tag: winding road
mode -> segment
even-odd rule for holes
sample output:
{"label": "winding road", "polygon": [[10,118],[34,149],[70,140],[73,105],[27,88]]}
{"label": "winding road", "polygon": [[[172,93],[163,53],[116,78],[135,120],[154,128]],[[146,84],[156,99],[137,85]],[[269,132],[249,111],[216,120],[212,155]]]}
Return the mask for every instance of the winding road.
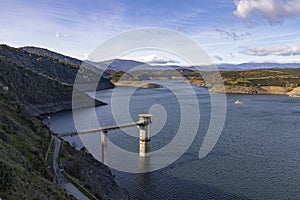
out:
{"label": "winding road", "polygon": [[82,192],[66,179],[62,173],[60,168],[59,165],[59,156],[60,152],[61,144],[62,141],[57,137],[55,135],[54,139],[54,143],[52,160],[53,168],[55,175],[57,184],[62,188],[65,189],[68,194],[73,196],[74,197],[78,200],[89,200]]}

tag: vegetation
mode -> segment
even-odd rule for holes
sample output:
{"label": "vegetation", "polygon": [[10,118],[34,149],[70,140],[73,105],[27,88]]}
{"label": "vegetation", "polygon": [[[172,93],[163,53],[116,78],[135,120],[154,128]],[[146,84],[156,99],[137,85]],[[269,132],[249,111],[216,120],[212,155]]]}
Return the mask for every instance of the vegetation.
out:
{"label": "vegetation", "polygon": [[120,80],[131,81],[140,81],[140,78],[139,77],[135,75],[130,73],[130,72],[127,73],[123,71],[117,71],[117,72],[110,70],[109,73],[110,71],[110,76],[107,77],[113,82],[116,82]]}
{"label": "vegetation", "polygon": [[[84,149],[77,151],[72,148],[67,144],[64,144],[62,151],[62,157],[61,161],[64,169],[66,177],[85,194],[90,197],[94,196],[99,199],[128,199],[128,195],[126,191],[118,186],[113,179],[113,175],[107,166],[96,160]],[[89,193],[80,186],[84,184],[84,188],[88,189]],[[90,191],[93,195],[89,194]]]}
{"label": "vegetation", "polygon": [[[227,86],[243,86],[247,87],[266,86],[274,86],[289,87],[293,88],[299,86],[300,86],[300,68],[295,68],[293,69],[261,69],[255,70],[233,71],[222,71],[220,72],[223,82]],[[209,82],[213,83],[214,75],[213,73],[205,72],[200,73],[196,71],[187,71],[187,70],[182,73],[184,77],[186,77],[194,83],[204,86],[205,84],[201,74],[207,75]]]}
{"label": "vegetation", "polygon": [[[19,67],[25,68],[29,69],[50,79],[54,79],[61,83],[65,84],[72,85],[77,77],[78,82],[89,83],[93,83],[97,81],[99,77],[99,74],[103,74],[103,71],[93,66],[76,59],[72,58],[44,49],[32,47],[17,48],[13,48],[6,45],[0,45],[0,59],[6,62],[10,62]],[[101,78],[100,82],[99,89],[103,89],[108,88],[113,86],[107,79]]]}
{"label": "vegetation", "polygon": [[[11,98],[16,99],[19,103],[28,107],[32,110],[35,110],[39,114],[47,112],[56,112],[65,109],[72,109],[72,103],[73,85],[78,71],[79,80],[91,83],[97,80],[95,70],[89,66],[85,68],[87,70],[79,70],[79,66],[80,61],[70,58],[63,61],[55,57],[49,57],[49,55],[54,56],[56,53],[44,50],[50,54],[48,55],[33,54],[38,52],[38,50],[30,53],[24,50],[12,48],[4,45],[0,45],[0,91],[4,92]],[[82,107],[91,106],[95,101],[83,93],[81,92],[76,92],[76,98],[79,99],[78,107]],[[102,77],[96,89],[113,87],[109,80]],[[96,101],[96,105],[103,105],[103,102]]]}
{"label": "vegetation", "polygon": [[[79,70],[79,61],[44,49],[31,48],[27,49],[16,49],[4,45],[0,45],[0,157],[0,198],[7,200],[14,199],[74,199],[56,185],[54,174],[49,164],[52,147],[50,130],[43,124],[41,119],[37,117],[33,117],[34,110],[43,108],[39,114],[47,112],[55,112],[60,110],[69,109],[72,104],[72,96],[74,93],[72,85],[78,72],[79,80],[91,83],[97,80],[97,69],[88,66],[82,71]],[[82,181],[91,188],[94,188],[94,192],[99,198],[103,196],[111,196],[115,199],[127,199],[128,195],[125,191],[117,186],[108,167],[105,166],[97,161],[89,154],[85,157],[89,158],[84,160],[80,153],[66,144],[68,151],[62,152],[68,164],[68,170],[73,167],[83,167],[77,173],[82,171],[79,177],[73,176]],[[75,94],[81,106],[89,106],[94,105],[95,100],[78,91]],[[113,86],[108,79],[102,77],[98,83],[97,89],[102,88],[108,88]],[[94,167],[92,175],[86,178],[91,170],[90,166]],[[103,105],[103,103],[96,100],[96,105]],[[101,187],[101,192],[97,191]],[[84,164],[81,162],[89,162]]]}
{"label": "vegetation", "polygon": [[44,161],[50,139],[50,132],[42,123],[39,119],[30,116],[24,112],[22,108],[13,100],[0,95],[0,156],[0,197],[7,200],[14,199],[16,200],[21,199],[70,199],[65,192],[58,187],[55,182],[51,170]]}
{"label": "vegetation", "polygon": [[235,71],[227,71],[221,72],[221,74],[224,80],[224,84],[227,85],[253,86],[273,86],[292,87],[296,87],[300,85],[300,69],[261,69],[257,70]]}

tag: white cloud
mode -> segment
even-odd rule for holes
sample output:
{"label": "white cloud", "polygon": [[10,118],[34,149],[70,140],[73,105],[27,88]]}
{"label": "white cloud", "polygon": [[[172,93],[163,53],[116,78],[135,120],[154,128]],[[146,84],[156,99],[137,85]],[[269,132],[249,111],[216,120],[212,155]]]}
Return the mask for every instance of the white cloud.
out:
{"label": "white cloud", "polygon": [[251,37],[251,33],[247,32],[248,33],[243,33],[237,32],[233,30],[229,30],[218,28],[215,29],[215,30],[220,33],[221,36],[225,36],[231,38],[235,41],[240,40],[245,38],[246,36]]}
{"label": "white cloud", "polygon": [[56,32],[55,35],[56,38],[65,38],[69,37],[69,35],[65,33],[66,34],[61,34],[63,33]]}
{"label": "white cloud", "polygon": [[[281,59],[277,59],[274,61],[272,62],[283,63],[300,63],[300,58],[291,58],[293,59],[289,58],[279,58]],[[269,62],[271,62],[270,60]]]}
{"label": "white cloud", "polygon": [[60,33],[56,32],[55,35],[56,38],[60,38],[61,37]]}
{"label": "white cloud", "polygon": [[138,61],[143,62],[150,64],[164,65],[167,64],[178,64],[181,62],[171,59],[162,57],[155,54],[151,54],[153,55],[140,56],[136,57],[126,57],[123,59],[129,59]]}
{"label": "white cloud", "polygon": [[[168,21],[167,19],[167,23],[171,23],[173,25],[181,27],[190,26],[194,26],[194,25],[197,21],[199,17],[200,16],[206,14],[206,11],[201,8],[197,8],[193,7],[194,8],[191,8],[181,12],[175,11],[176,12],[172,12],[172,16]],[[185,29],[184,31],[186,31]]]}
{"label": "white cloud", "polygon": [[280,56],[287,56],[300,55],[300,43],[293,43],[295,44],[279,45],[264,47],[258,48],[240,47],[244,49],[241,53],[245,55],[260,56],[267,56],[271,55]]}
{"label": "white cloud", "polygon": [[233,14],[240,18],[244,19],[248,22],[252,20],[252,22],[255,17],[261,17],[265,19],[272,25],[274,25],[282,23],[285,19],[290,18],[292,18],[298,15],[300,15],[300,0],[235,0],[236,8],[236,9]]}
{"label": "white cloud", "polygon": [[83,57],[82,55],[82,60],[89,60],[89,54],[88,53],[84,53]]}
{"label": "white cloud", "polygon": [[217,55],[216,54],[213,58],[216,60],[221,61],[223,61],[223,58]]}

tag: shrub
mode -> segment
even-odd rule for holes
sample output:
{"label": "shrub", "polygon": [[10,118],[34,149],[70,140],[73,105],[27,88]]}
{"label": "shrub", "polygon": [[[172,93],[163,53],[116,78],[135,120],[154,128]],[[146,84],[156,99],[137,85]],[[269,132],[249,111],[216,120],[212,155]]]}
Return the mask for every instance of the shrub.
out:
{"label": "shrub", "polygon": [[4,161],[0,161],[0,192],[5,191],[10,188],[10,187],[12,184],[14,174],[14,170],[5,162]]}

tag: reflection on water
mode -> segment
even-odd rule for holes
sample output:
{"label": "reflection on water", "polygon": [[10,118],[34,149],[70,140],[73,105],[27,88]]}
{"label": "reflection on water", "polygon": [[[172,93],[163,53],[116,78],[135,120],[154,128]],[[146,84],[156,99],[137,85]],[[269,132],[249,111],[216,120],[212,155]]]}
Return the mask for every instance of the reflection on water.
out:
{"label": "reflection on water", "polygon": [[[200,126],[197,135],[189,149],[177,160],[167,167],[153,172],[137,174],[128,173],[112,170],[116,177],[116,181],[123,187],[127,189],[133,199],[300,199],[300,132],[299,114],[300,110],[300,99],[291,99],[285,96],[273,95],[227,95],[227,111],[226,122],[219,141],[212,151],[203,159],[198,159],[198,153],[209,124],[210,114],[210,100],[206,88],[193,87],[199,100],[200,116]],[[159,104],[164,106],[167,115],[165,125],[158,128],[159,132],[151,138],[151,149],[154,151],[163,147],[170,142],[176,133],[180,116],[180,109],[174,96],[163,88],[146,90],[140,89],[136,91],[130,101],[130,114],[133,121],[137,121],[139,113],[147,113],[152,105]],[[118,130],[109,133],[108,138],[116,145],[130,152],[138,152],[138,128],[131,128],[126,131]],[[58,132],[66,132],[74,130],[71,112],[62,112],[51,116],[51,128]],[[96,109],[99,121],[103,126],[116,124],[111,111],[110,106],[103,106]],[[91,143],[95,149],[100,148],[101,141],[99,133],[94,135],[86,136],[85,140]],[[110,103],[111,90],[97,92],[97,98],[105,102]],[[151,155],[150,158],[140,158],[138,164],[139,168],[151,167]],[[77,136],[68,139],[72,144],[80,148],[82,144]],[[87,109],[82,113],[87,115],[86,123],[89,124],[88,114],[91,110]],[[234,105],[236,99],[243,101],[245,105]],[[155,132],[155,116],[153,116],[153,123],[151,131]],[[177,84],[180,89],[185,90],[179,81],[171,84]],[[185,134],[189,134],[188,126]],[[125,95],[127,88],[123,88]],[[98,155],[97,159],[101,159],[101,155]],[[130,135],[125,133],[130,130]]]}
{"label": "reflection on water", "polygon": [[[145,188],[147,188],[147,184],[149,181],[151,173],[139,173],[137,177],[137,181],[138,183],[141,187],[145,186]],[[147,156],[149,157],[140,157],[139,161],[139,165],[140,171],[149,171],[150,163],[151,156]]]}

